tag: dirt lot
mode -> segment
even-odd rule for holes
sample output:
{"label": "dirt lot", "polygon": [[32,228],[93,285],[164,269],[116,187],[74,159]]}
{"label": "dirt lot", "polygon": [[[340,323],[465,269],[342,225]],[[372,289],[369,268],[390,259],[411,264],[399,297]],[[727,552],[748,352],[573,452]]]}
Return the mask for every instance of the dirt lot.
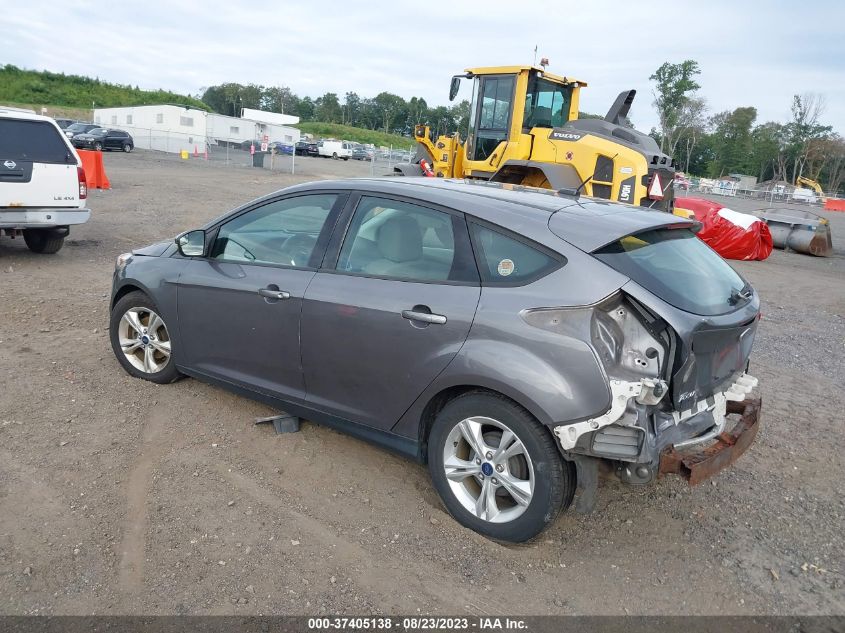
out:
{"label": "dirt lot", "polygon": [[500,546],[456,525],[442,510],[423,467],[335,432],[308,423],[299,434],[276,436],[271,428],[252,426],[253,417],[271,414],[268,408],[190,379],[163,388],[127,377],[112,356],[107,339],[107,305],[115,255],[194,227],[237,204],[298,181],[335,175],[366,175],[370,166],[313,159],[297,161],[297,177],[243,168],[230,168],[138,152],[104,157],[113,190],[91,193],[92,221],[74,232],[57,256],[30,255],[21,241],[0,240],[0,612],[7,614],[198,614],[439,613],[462,614],[648,614],[845,613],[845,507],[843,417],[845,398],[845,214],[831,213],[837,256],[825,260],[776,251],[768,261],[736,264],[762,293],[764,317],[750,367],[761,380],[765,418],[755,445],[734,467],[694,489],[672,477],[642,489],[602,481],[597,511],[588,517],[566,512],[538,541],[522,546]]}

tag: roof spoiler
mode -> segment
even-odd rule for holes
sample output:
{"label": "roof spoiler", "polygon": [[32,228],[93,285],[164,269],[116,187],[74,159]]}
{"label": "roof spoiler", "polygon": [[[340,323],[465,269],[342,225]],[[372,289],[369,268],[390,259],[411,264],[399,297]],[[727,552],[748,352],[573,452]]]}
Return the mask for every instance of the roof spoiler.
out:
{"label": "roof spoiler", "polygon": [[630,109],[632,103],[636,95],[636,89],[630,89],[619,94],[605,116],[605,120],[611,123],[619,125],[623,125],[622,121],[627,115]]}

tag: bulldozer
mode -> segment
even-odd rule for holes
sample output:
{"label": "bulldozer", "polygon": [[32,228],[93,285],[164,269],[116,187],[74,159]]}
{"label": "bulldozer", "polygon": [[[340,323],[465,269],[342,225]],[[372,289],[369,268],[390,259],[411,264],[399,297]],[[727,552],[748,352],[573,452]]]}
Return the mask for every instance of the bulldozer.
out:
{"label": "bulldozer", "polygon": [[564,191],[671,212],[673,208],[675,164],[672,158],[662,152],[654,139],[625,125],[628,112],[636,94],[635,89],[621,92],[604,118],[579,118],[579,91],[587,85],[584,81],[547,72],[543,63],[539,66],[504,66],[471,68],[451,79],[449,100],[454,101],[463,79],[472,81],[470,125],[464,142],[458,133],[431,138],[430,126],[418,125],[414,130],[417,150],[414,162],[394,166],[395,175],[477,179]]}

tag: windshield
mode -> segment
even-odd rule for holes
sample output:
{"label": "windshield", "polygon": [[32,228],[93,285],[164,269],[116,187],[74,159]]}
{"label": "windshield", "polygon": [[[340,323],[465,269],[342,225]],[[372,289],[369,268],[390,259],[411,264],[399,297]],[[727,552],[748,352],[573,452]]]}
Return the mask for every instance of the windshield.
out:
{"label": "windshield", "polygon": [[595,252],[594,256],[635,281],[662,299],[678,308],[695,314],[711,316],[730,312],[750,299],[751,293],[747,283],[717,254],[687,229],[658,229],[622,238]]}
{"label": "windshield", "polygon": [[73,132],[80,132],[84,131],[89,124],[78,123],[74,123],[69,126],[66,129]]}

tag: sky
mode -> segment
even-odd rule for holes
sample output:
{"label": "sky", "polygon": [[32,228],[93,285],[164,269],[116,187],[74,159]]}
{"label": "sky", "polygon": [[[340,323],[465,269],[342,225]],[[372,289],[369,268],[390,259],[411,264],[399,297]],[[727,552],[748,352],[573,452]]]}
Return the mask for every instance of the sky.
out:
{"label": "sky", "polygon": [[[8,3],[0,13],[0,62],[25,68],[94,76],[106,81],[197,95],[209,86],[226,82],[289,86],[299,97],[353,91],[366,98],[386,90],[407,98],[422,95],[430,105],[447,105],[449,78],[468,67],[533,63],[535,49],[550,60],[549,71],[588,82],[581,94],[581,110],[603,114],[620,91],[635,87],[638,93],[630,115],[637,128],[647,131],[657,124],[650,75],[665,61],[697,60],[702,71],[697,80],[712,113],[749,105],[758,108],[758,122],[789,120],[793,94],[820,93],[827,103],[821,121],[845,135],[845,1],[815,0],[804,2],[722,0],[653,2],[495,0],[434,3],[371,0],[367,2],[236,0],[219,3],[197,0],[97,1],[28,0]],[[470,98],[468,81],[457,98]]]}

